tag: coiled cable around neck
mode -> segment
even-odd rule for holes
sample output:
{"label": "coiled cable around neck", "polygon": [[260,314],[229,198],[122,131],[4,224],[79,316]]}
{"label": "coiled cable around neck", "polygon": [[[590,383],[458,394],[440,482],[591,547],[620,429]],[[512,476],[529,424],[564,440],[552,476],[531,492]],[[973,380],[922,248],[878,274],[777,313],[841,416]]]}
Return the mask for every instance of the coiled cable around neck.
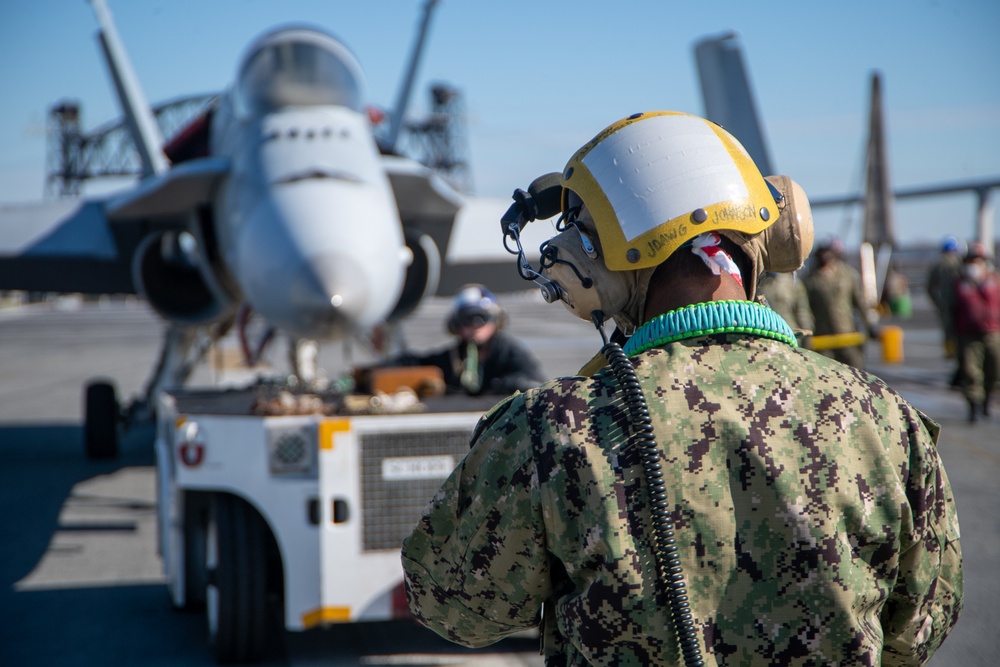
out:
{"label": "coiled cable around neck", "polygon": [[639,451],[649,491],[653,529],[655,560],[658,584],[664,586],[671,606],[671,613],[679,646],[687,667],[700,667],[704,665],[689,603],[664,481],[659,448],[655,438],[647,402],[632,364],[620,346],[608,341],[601,326],[603,313],[594,312],[594,321],[605,342],[601,350],[622,387],[624,401],[631,425],[631,436]]}

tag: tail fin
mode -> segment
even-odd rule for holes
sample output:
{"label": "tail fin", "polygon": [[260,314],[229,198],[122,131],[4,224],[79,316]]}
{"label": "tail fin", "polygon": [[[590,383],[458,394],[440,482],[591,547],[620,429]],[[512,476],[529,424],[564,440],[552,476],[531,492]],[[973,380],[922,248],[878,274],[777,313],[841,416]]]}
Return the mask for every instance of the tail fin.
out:
{"label": "tail fin", "polygon": [[407,70],[400,88],[394,109],[392,110],[391,123],[386,149],[390,152],[395,152],[404,117],[409,103],[409,99],[419,63],[422,56],[432,12],[440,0],[425,0],[424,11]]}
{"label": "tail fin", "polygon": [[735,32],[719,36],[704,38],[696,43],[694,51],[701,86],[706,118],[725,128],[743,144],[763,174],[767,175],[774,174],[762,127],[760,123],[749,79]]}
{"label": "tail fin", "polygon": [[165,172],[168,168],[168,161],[162,149],[163,139],[154,116],[135,75],[104,0],[91,0],[100,28],[98,35],[120,103],[142,163],[142,173],[144,177]]}

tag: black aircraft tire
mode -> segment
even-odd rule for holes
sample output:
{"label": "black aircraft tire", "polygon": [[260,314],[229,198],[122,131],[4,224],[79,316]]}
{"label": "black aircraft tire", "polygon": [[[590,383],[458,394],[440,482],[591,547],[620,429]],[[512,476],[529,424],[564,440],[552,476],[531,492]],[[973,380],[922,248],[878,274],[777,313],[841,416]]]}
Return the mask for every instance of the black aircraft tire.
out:
{"label": "black aircraft tire", "polygon": [[119,435],[118,431],[119,409],[114,387],[110,382],[96,381],[86,385],[85,400],[84,444],[87,458],[94,460],[116,458],[119,453]]}
{"label": "black aircraft tire", "polygon": [[206,593],[206,607],[210,645],[216,661],[220,663],[239,663],[256,662],[263,658],[267,647],[269,630],[267,600],[266,526],[250,505],[235,496],[220,494],[213,498],[208,527],[206,556],[208,579]]}

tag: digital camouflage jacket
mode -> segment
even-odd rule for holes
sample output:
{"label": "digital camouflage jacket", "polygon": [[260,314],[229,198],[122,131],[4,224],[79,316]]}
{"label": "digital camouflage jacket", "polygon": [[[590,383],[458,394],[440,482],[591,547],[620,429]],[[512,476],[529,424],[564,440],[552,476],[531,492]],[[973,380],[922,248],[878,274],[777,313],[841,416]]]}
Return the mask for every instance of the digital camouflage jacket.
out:
{"label": "digital camouflage jacket", "polygon": [[[935,445],[939,427],[874,376],[787,343],[752,333],[689,335],[631,357],[646,398],[663,458],[665,481],[699,643],[706,665],[917,665],[926,661],[954,626],[962,605],[962,568],[957,517],[951,489]],[[410,608],[416,618],[445,638],[478,648],[541,623],[547,665],[681,665],[666,595],[656,580],[645,476],[630,433],[620,382],[607,366],[591,377],[560,378],[499,403],[478,425],[469,454],[440,489],[404,546],[402,555]]]}

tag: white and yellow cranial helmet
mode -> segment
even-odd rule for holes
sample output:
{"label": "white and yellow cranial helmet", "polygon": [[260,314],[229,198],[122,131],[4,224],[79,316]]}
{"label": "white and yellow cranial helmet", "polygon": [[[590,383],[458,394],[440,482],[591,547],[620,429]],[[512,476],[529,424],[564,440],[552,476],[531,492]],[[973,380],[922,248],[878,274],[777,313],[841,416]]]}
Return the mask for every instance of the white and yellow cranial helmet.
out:
{"label": "white and yellow cranial helmet", "polygon": [[568,189],[576,193],[591,212],[601,244],[607,269],[618,271],[656,267],[686,242],[704,232],[730,230],[753,236],[777,221],[780,211],[771,190],[744,147],[726,130],[706,119],[678,112],[656,111],[632,115],[607,127],[572,156],[562,174],[564,213],[568,206]]}

